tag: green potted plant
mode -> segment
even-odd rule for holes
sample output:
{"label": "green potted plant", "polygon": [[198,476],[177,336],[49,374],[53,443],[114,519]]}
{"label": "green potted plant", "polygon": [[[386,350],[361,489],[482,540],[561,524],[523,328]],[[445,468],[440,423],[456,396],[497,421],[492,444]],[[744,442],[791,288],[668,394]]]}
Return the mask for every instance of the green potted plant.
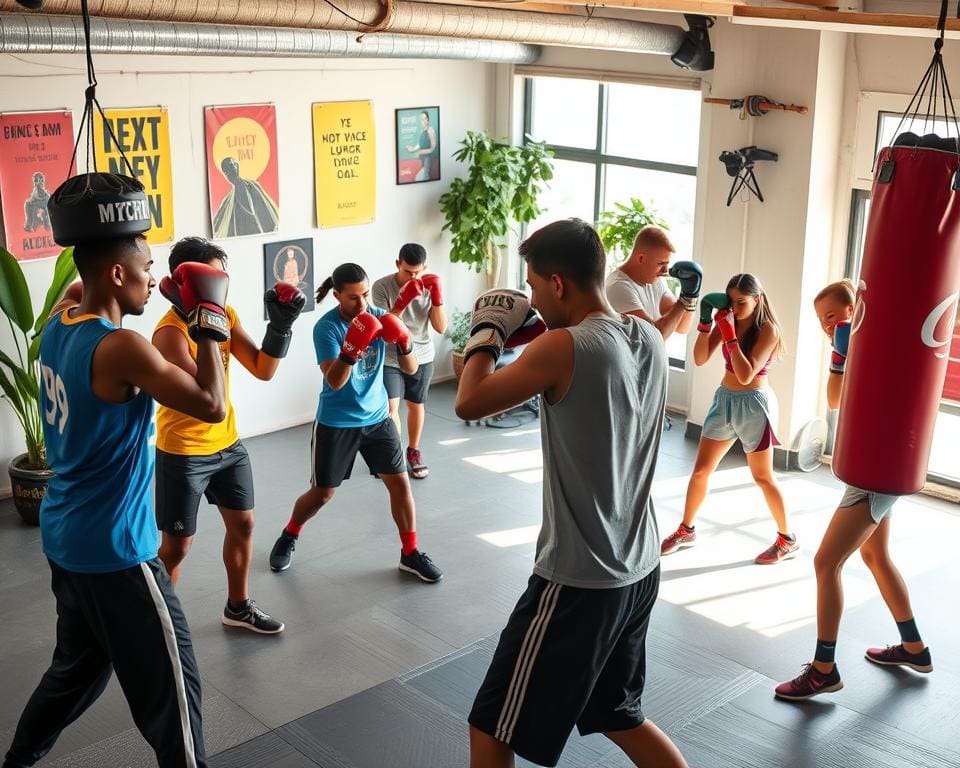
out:
{"label": "green potted plant", "polygon": [[[667,222],[661,218],[653,207],[636,198],[630,198],[628,204],[616,203],[613,210],[602,212],[597,223],[597,231],[603,245],[609,255],[618,254],[617,260],[620,264],[630,256],[637,233],[646,226],[656,226],[669,230]],[[666,277],[667,283],[673,293],[678,294],[679,285],[675,278]]]}
{"label": "green potted plant", "polygon": [[463,352],[470,335],[471,312],[461,311],[456,311],[452,314],[446,334],[451,341],[453,348],[453,368],[455,376],[459,380],[464,364]]}
{"label": "green potted plant", "polygon": [[664,229],[669,229],[668,225],[651,206],[636,198],[630,198],[629,204],[615,203],[614,209],[602,212],[597,223],[597,232],[605,249],[611,254],[618,253],[621,261],[626,259],[631,253],[637,233],[646,226],[658,226]]}
{"label": "green potted plant", "polygon": [[537,201],[546,184],[553,176],[551,159],[553,152],[543,143],[530,140],[518,147],[501,140],[493,139],[485,132],[468,131],[453,158],[468,165],[467,178],[455,178],[447,191],[438,200],[445,219],[443,230],[450,230],[452,237],[450,261],[464,263],[474,270],[486,273],[489,287],[497,286],[499,278],[502,248],[506,245],[508,233],[514,225],[528,223],[538,217],[542,211]]}
{"label": "green potted plant", "polygon": [[39,353],[41,333],[51,311],[77,276],[70,247],[62,251],[56,261],[53,277],[40,312],[34,312],[25,276],[15,256],[0,246],[0,307],[11,329],[16,358],[0,349],[0,396],[9,403],[22,427],[27,450],[11,460],[8,467],[12,485],[15,506],[26,523],[35,525],[39,524],[39,508],[52,473],[47,465],[40,404],[40,374]]}

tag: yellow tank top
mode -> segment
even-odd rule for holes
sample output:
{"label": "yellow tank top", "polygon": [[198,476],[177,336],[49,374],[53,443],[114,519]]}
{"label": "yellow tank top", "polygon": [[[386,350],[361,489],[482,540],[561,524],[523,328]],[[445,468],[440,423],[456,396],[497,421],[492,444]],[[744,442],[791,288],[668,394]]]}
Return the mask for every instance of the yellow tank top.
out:
{"label": "yellow tank top", "polygon": [[[219,344],[225,373],[224,380],[227,408],[226,418],[221,423],[211,424],[159,404],[157,408],[157,448],[167,453],[179,455],[210,455],[226,449],[238,440],[235,422],[235,413],[230,397],[230,374],[231,344],[229,340]],[[191,357],[196,361],[197,347],[188,334],[186,324],[172,307],[158,323],[154,332],[165,327],[174,327],[183,333],[187,341]],[[237,315],[233,307],[227,306],[226,311],[231,331],[237,323]]]}

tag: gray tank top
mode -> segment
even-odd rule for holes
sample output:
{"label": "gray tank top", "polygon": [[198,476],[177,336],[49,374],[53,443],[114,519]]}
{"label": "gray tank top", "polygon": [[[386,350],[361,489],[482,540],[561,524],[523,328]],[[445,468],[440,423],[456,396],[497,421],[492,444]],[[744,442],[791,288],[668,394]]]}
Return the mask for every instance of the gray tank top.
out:
{"label": "gray tank top", "polygon": [[651,495],[664,413],[668,366],[663,340],[655,326],[630,315],[615,319],[595,313],[569,329],[574,345],[574,371],[568,392],[556,404],[544,403],[541,409],[541,435],[543,455],[543,522],[537,545],[534,573],[550,581],[579,588],[610,588],[626,586],[645,577],[659,564],[659,538]]}

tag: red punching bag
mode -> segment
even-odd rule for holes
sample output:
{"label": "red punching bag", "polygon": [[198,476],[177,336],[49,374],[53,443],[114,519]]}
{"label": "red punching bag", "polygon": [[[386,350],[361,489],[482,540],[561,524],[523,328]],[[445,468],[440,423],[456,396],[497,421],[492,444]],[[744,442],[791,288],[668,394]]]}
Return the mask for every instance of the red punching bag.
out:
{"label": "red punching bag", "polygon": [[877,160],[862,264],[845,373],[833,465],[834,473],[844,482],[869,491],[900,495],[918,492],[925,482],[929,453],[947,367],[960,286],[960,157],[956,152],[956,141],[902,134],[894,144],[904,141],[915,145],[883,148]]}

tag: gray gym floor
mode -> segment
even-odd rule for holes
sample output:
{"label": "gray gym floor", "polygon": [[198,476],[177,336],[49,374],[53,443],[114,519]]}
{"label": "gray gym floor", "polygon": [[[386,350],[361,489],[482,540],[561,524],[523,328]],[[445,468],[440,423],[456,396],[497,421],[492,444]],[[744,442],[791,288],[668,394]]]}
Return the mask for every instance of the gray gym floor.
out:
{"label": "gray gym floor", "polygon": [[[447,574],[442,582],[429,586],[397,571],[399,545],[382,486],[361,463],[330,505],[304,530],[291,570],[276,575],[266,566],[269,551],[308,477],[308,426],[248,440],[256,477],[258,525],[250,592],[263,608],[288,624],[281,636],[267,637],[220,626],[226,586],[220,556],[222,526],[215,508],[203,507],[198,535],[178,590],[189,618],[203,681],[206,745],[214,766],[274,766],[282,768],[465,768],[467,761],[465,716],[505,620],[529,575],[540,511],[539,434],[534,419],[503,429],[463,425],[452,412],[453,386],[433,389],[423,448],[430,479],[414,483],[421,545]],[[661,598],[652,620],[644,711],[674,738],[692,766],[960,767],[960,634],[955,626],[960,567],[950,542],[960,539],[960,507],[923,496],[900,500],[894,518],[894,555],[910,584],[919,626],[932,650],[936,672],[927,676],[876,667],[862,659],[865,646],[897,642],[896,630],[865,567],[855,555],[846,568],[847,608],[837,655],[846,688],[799,706],[773,700],[772,685],[797,674],[811,655],[815,638],[813,554],[840,493],[828,470],[779,475],[803,552],[793,561],[770,567],[753,566],[752,558],[773,541],[774,527],[739,455],[723,462],[698,522],[699,546],[664,558]],[[26,699],[50,659],[56,617],[37,529],[24,527],[9,501],[0,502],[0,681],[0,750],[5,750]],[[114,680],[96,705],[66,731],[44,764],[64,768],[149,766],[154,764]],[[678,423],[664,434],[655,495],[662,531],[678,523],[695,447]],[[561,765],[611,768],[629,765],[602,737],[571,737]]]}

